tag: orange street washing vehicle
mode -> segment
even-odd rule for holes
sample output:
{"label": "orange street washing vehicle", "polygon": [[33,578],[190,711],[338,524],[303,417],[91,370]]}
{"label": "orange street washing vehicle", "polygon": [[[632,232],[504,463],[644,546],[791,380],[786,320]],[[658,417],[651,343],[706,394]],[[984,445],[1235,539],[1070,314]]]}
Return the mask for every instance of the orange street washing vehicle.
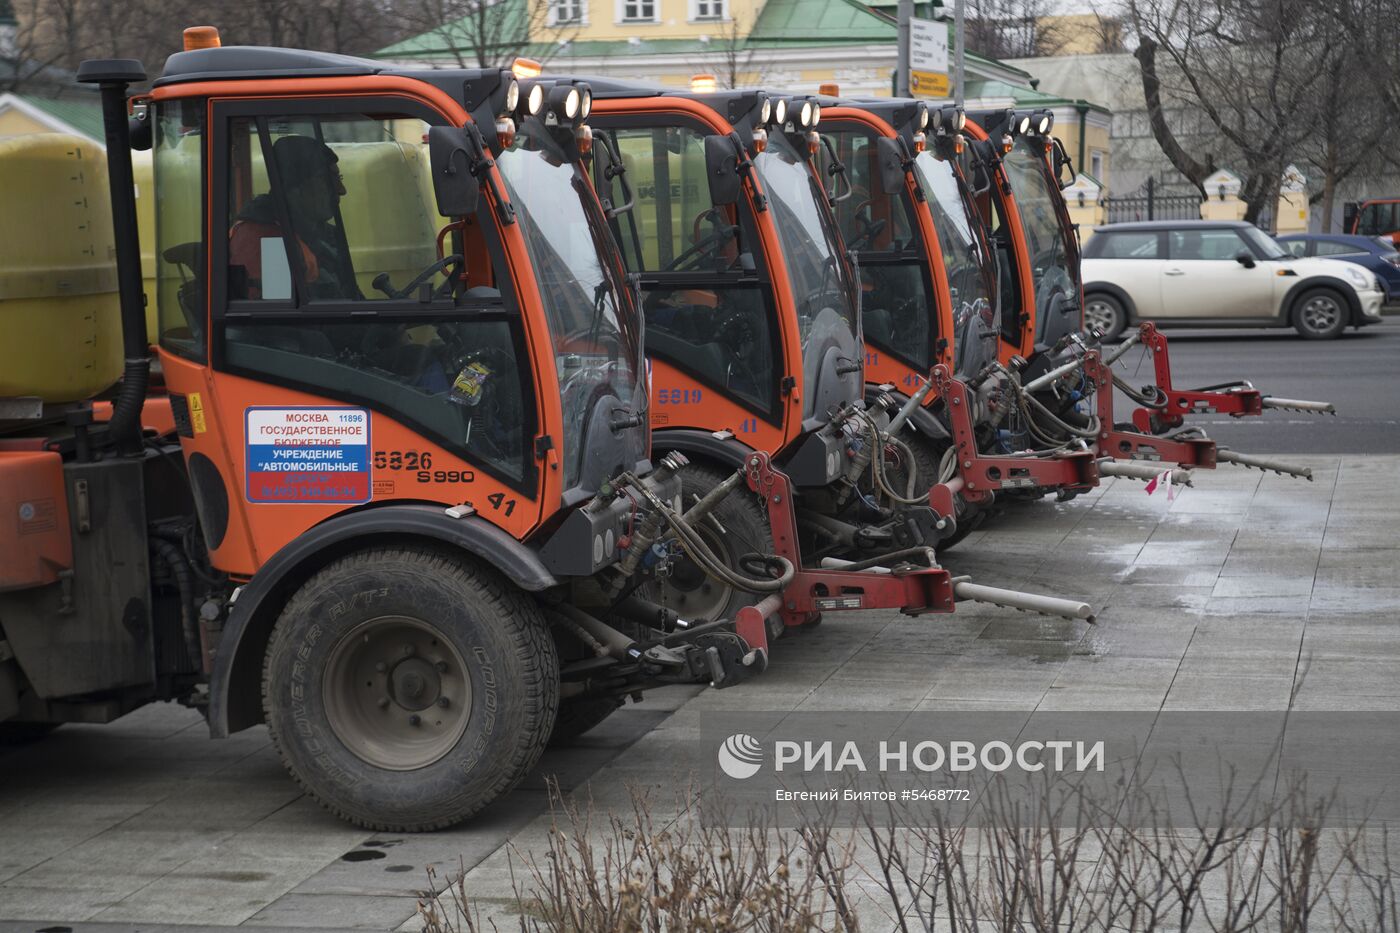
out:
{"label": "orange street washing vehicle", "polygon": [[[1031,351],[1019,373],[1023,394],[1034,397],[1044,418],[1041,427],[1055,436],[1091,439],[1090,426],[1102,454],[1113,458],[1173,462],[1185,466],[1213,467],[1217,461],[1311,478],[1309,469],[1219,449],[1197,428],[1182,428],[1184,415],[1217,411],[1238,416],[1260,413],[1269,408],[1331,413],[1331,404],[1264,397],[1245,382],[1180,391],[1172,385],[1165,338],[1148,323],[1120,346],[1100,348],[1097,335],[1084,331],[1077,231],[1071,222],[1060,188],[1072,182],[1072,168],[1062,146],[1048,134],[1054,123],[1049,111],[996,110],[974,114],[967,124],[976,143],[969,148],[972,171],[1001,168],[1006,185],[992,185],[981,205],[983,220],[997,241],[1017,257],[1009,266],[1020,273],[1016,285],[1030,329]],[[1135,389],[1112,370],[1112,364],[1139,342],[1155,354],[1157,384]],[[1128,423],[1114,420],[1111,387],[1119,388],[1141,406]],[[1101,387],[1102,397],[1090,398]]]}
{"label": "orange street washing vehicle", "polygon": [[[488,70],[401,71],[377,62],[293,49],[220,47],[215,29],[193,28],[148,95],[128,99],[145,72],[135,60],[86,61],[78,76],[102,90],[120,315],[93,339],[120,343],[125,371],[109,406],[62,390],[24,391],[0,424],[0,491],[20,523],[0,530],[0,734],[32,734],[64,722],[106,722],[148,702],[172,699],[203,711],[216,738],[265,722],[290,773],[334,814],[369,828],[415,831],[447,826],[481,810],[524,778],[549,740],[587,730],[641,688],[676,682],[740,683],[766,669],[768,619],[794,624],[826,611],[890,606],[909,614],[952,611],[955,595],[1084,616],[1088,606],[993,593],[953,579],[924,553],[897,555],[883,567],[802,567],[789,479],[755,449],[703,501],[679,510],[686,459],[678,450],[652,460],[641,316],[586,170],[592,151],[587,83]],[[685,561],[763,598],[724,618],[682,614],[646,599],[685,554]],[[696,532],[738,486],[763,503],[774,547],[749,553],[737,572]],[[149,336],[143,308],[131,148],[154,150],[157,333]],[[151,337],[168,395],[152,393]]]}
{"label": "orange street washing vehicle", "polygon": [[827,97],[822,132],[833,143],[826,175],[847,178],[853,195],[837,199],[836,212],[848,241],[857,248],[866,294],[864,315],[868,393],[894,399],[902,412],[893,421],[910,425],[904,437],[916,461],[923,489],[933,488],[936,511],[956,510],[957,531],[949,544],[976,524],[995,497],[1054,491],[1066,498],[1097,485],[1100,468],[1093,450],[1056,439],[1048,443],[1025,432],[1014,434],[1015,380],[1000,370],[1003,360],[1015,360],[1032,337],[1033,319],[1021,311],[1011,275],[1001,276],[960,162],[967,144],[965,115],[953,107],[930,107],[923,101],[892,99],[847,100]]}
{"label": "orange street washing vehicle", "polygon": [[1343,231],[1347,233],[1388,239],[1400,248],[1400,197],[1379,197],[1356,202],[1350,202],[1344,205]]}
{"label": "orange street washing vehicle", "polygon": [[[927,488],[915,495],[913,473],[881,470],[889,409],[865,407],[860,295],[849,257],[812,161],[821,148],[821,103],[814,97],[786,97],[761,91],[685,93],[623,82],[594,82],[595,181],[608,204],[627,270],[639,277],[653,387],[653,446],[681,452],[693,463],[682,480],[685,501],[701,500],[754,451],[767,451],[790,480],[795,491],[804,561],[813,566],[840,566],[851,557],[882,562],[934,545],[954,529],[928,506]],[[706,616],[722,615],[750,602],[752,595],[681,564],[663,583],[661,599],[679,610]],[[717,522],[699,529],[738,567],[746,551],[765,551],[770,531],[760,503],[731,499],[716,511]]]}

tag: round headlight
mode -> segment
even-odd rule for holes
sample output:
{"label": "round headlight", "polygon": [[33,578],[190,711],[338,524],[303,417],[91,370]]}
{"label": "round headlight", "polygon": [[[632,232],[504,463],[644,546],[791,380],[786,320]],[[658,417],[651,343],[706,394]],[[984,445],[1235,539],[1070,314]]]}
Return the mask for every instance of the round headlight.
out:
{"label": "round headlight", "polygon": [[573,119],[578,113],[581,105],[581,96],[577,88],[570,88],[569,92],[565,95],[563,107],[564,116],[569,119]]}
{"label": "round headlight", "polygon": [[786,119],[788,106],[786,99],[781,98],[775,103],[774,114],[774,119],[777,124],[782,124],[786,123]]}
{"label": "round headlight", "polygon": [[760,114],[760,124],[765,125],[769,123],[772,115],[772,103],[768,98],[764,98],[761,105]]}
{"label": "round headlight", "polygon": [[1038,123],[1037,132],[1043,136],[1048,134],[1053,123],[1052,115],[1048,114],[1043,114]]}
{"label": "round headlight", "polygon": [[583,89],[582,94],[580,117],[586,119],[591,114],[592,102],[592,97],[591,90]]}
{"label": "round headlight", "polygon": [[820,104],[814,102],[812,105],[811,120],[811,126],[816,127],[820,122],[822,109]]}
{"label": "round headlight", "polygon": [[803,101],[799,113],[799,117],[798,121],[799,125],[805,128],[811,125],[812,111],[812,105],[810,101]]}
{"label": "round headlight", "polygon": [[918,108],[918,126],[921,132],[927,128],[930,121],[930,115],[927,109],[924,105],[920,104]]}
{"label": "round headlight", "polygon": [[544,90],[543,86],[539,84],[535,84],[530,89],[527,96],[526,106],[527,110],[530,115],[538,115],[543,105],[544,97]]}
{"label": "round headlight", "polygon": [[1020,118],[1017,124],[1017,133],[1023,135],[1029,132],[1031,123],[1031,119],[1029,115],[1025,115]]}
{"label": "round headlight", "polygon": [[955,117],[956,125],[956,129],[959,133],[965,128],[967,119],[965,111],[958,110]]}
{"label": "round headlight", "polygon": [[518,81],[511,77],[505,96],[504,111],[507,114],[515,111],[519,103],[520,95],[520,90]]}

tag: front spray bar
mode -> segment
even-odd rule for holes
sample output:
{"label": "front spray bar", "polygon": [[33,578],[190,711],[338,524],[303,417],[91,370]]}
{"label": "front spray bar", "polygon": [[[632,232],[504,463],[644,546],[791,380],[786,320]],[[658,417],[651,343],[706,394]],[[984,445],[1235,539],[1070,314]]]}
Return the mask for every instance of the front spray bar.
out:
{"label": "front spray bar", "polygon": [[1150,322],[1143,322],[1136,333],[1103,356],[1103,362],[1109,367],[1135,345],[1141,344],[1152,352],[1156,385],[1149,388],[1155,399],[1155,405],[1148,407],[1140,407],[1133,412],[1132,419],[1135,426],[1144,433],[1160,433],[1183,425],[1186,415],[1217,413],[1237,417],[1261,415],[1265,409],[1284,410],[1321,414],[1336,414],[1335,406],[1330,403],[1265,397],[1248,382],[1231,383],[1190,390],[1176,389],[1173,384],[1167,338]]}

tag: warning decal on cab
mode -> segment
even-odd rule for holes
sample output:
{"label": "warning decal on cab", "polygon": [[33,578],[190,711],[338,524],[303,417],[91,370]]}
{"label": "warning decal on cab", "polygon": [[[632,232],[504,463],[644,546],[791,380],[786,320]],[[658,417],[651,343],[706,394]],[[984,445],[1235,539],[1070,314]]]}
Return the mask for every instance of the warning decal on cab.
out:
{"label": "warning decal on cab", "polygon": [[364,409],[335,407],[253,408],[245,410],[246,498],[253,503],[358,503],[370,500],[369,413]]}

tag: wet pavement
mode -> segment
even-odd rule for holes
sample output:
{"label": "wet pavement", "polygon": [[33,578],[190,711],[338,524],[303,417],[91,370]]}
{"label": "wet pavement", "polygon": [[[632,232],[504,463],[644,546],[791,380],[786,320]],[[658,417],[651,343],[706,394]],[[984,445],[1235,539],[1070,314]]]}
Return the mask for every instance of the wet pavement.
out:
{"label": "wet pavement", "polygon": [[571,748],[551,751],[539,772],[482,819],[456,830],[416,837],[367,834],[334,819],[296,791],[259,728],[217,743],[207,739],[198,714],[168,705],[149,707],[108,726],[68,726],[30,747],[0,753],[0,931],[155,931],[236,926],[284,929],[420,929],[414,910],[431,864],[441,876],[464,866],[468,890],[504,928],[513,928],[510,850],[540,851],[547,834],[545,774],[556,774],[565,788],[583,788],[599,807],[626,805],[625,785],[658,785],[655,766],[684,734],[717,710],[988,709],[1030,713],[1057,710],[1400,710],[1400,456],[1294,457],[1315,469],[1313,484],[1234,468],[1198,473],[1196,488],[1148,497],[1141,484],[1120,479],[1070,503],[1039,502],[1013,507],[945,557],[947,567],[982,582],[1089,600],[1100,610],[1095,626],[964,604],[955,615],[908,618],[892,612],[833,615],[821,626],[778,642],[766,675],[734,690],[667,690],[626,708]]}

